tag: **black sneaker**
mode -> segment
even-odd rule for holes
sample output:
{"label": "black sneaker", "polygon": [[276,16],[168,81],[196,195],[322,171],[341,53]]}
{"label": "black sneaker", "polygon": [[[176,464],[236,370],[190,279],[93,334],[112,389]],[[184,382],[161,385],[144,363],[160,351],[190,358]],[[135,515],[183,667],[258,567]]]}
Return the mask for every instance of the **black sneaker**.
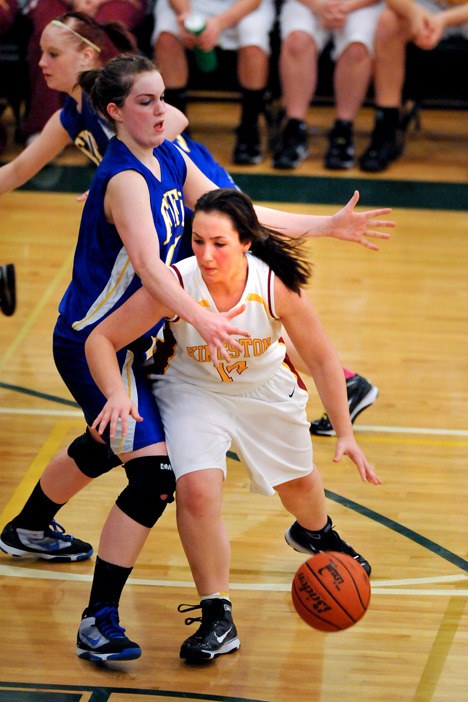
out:
{"label": "black sneaker", "polygon": [[[351,422],[353,422],[361,412],[374,403],[378,396],[379,392],[378,388],[374,386],[365,378],[357,374],[346,380],[348,400]],[[324,413],[321,418],[310,423],[310,433],[314,435],[325,436],[334,436],[336,435],[327,413]]]}
{"label": "black sneaker", "polygon": [[404,145],[404,132],[400,129],[388,131],[380,128],[378,124],[372,134],[370,143],[359,159],[359,165],[361,169],[366,172],[381,172],[386,170],[392,162],[398,158],[403,153]]}
{"label": "black sneaker", "polygon": [[273,167],[279,169],[294,169],[305,159],[308,153],[308,130],[305,121],[294,119],[288,119],[284,128],[277,140],[273,155]]}
{"label": "black sneaker", "polygon": [[343,170],[352,168],[354,166],[355,152],[353,141],[353,127],[351,122],[345,122],[341,120],[337,120],[328,135],[329,145],[324,158],[324,164],[325,168],[333,170]]}
{"label": "black sneaker", "polygon": [[178,611],[183,613],[199,609],[203,610],[201,617],[193,618],[189,617],[185,619],[185,623],[189,625],[195,622],[201,622],[200,628],[181,645],[180,657],[190,662],[209,661],[223,654],[231,653],[239,649],[240,643],[232,617],[232,606],[228,599],[203,599],[199,605],[179,605]]}
{"label": "black sneaker", "polygon": [[119,625],[118,607],[114,604],[104,604],[94,611],[88,609],[84,611],[78,632],[76,653],[78,657],[95,662],[113,660],[132,660],[141,657],[141,650],[140,646],[126,637],[124,628]]}
{"label": "black sneaker", "polygon": [[70,562],[86,560],[93,554],[92,545],[65,533],[65,529],[53,520],[51,524],[44,532],[23,529],[16,527],[10,521],[4,528],[0,537],[0,549],[6,553],[15,557],[34,557],[54,562]]}
{"label": "black sneaker", "polygon": [[234,148],[232,159],[235,164],[242,165],[252,165],[260,163],[263,159],[260,143],[260,135],[258,125],[253,125],[249,126],[240,124],[236,130],[236,142]]}
{"label": "black sneaker", "polygon": [[16,308],[16,277],[14,264],[2,264],[0,267],[0,310],[7,316],[12,316]]}
{"label": "black sneaker", "polygon": [[320,552],[333,551],[343,553],[350,556],[358,562],[364,569],[369,577],[371,573],[371,567],[368,561],[354,550],[351,546],[341,539],[339,535],[333,528],[332,520],[328,516],[326,525],[320,533],[312,532],[304,528],[296,521],[285,533],[285,540],[295,551],[314,555]]}

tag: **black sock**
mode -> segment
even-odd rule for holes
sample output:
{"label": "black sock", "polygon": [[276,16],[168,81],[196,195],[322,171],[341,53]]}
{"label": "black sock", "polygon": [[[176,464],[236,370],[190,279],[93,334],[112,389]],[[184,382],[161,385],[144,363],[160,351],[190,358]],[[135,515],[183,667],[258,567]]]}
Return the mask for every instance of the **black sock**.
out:
{"label": "black sock", "polygon": [[112,603],[118,606],[123,589],[133,569],[115,565],[105,561],[97,556],[95,565],[93,581],[89,601],[89,607],[94,607],[99,603]]}
{"label": "black sock", "polygon": [[257,125],[259,114],[265,111],[265,89],[253,90],[242,88],[241,107],[241,125],[249,127]]}
{"label": "black sock", "polygon": [[63,505],[55,503],[46,496],[41,487],[40,482],[38,482],[35,487],[20,513],[11,521],[16,528],[22,528],[30,530],[39,531],[45,530],[52,521],[56,514]]}
{"label": "black sock", "polygon": [[353,122],[349,120],[336,119],[334,125],[333,129],[340,133],[347,133],[345,132],[352,133],[353,131]]}
{"label": "black sock", "polygon": [[165,101],[169,104],[175,107],[181,111],[185,114],[187,114],[187,91],[185,87],[180,88],[166,88],[164,93],[165,97]]}
{"label": "black sock", "polygon": [[375,126],[390,132],[396,131],[398,127],[400,119],[400,107],[381,107],[377,106],[376,111],[375,122]]}

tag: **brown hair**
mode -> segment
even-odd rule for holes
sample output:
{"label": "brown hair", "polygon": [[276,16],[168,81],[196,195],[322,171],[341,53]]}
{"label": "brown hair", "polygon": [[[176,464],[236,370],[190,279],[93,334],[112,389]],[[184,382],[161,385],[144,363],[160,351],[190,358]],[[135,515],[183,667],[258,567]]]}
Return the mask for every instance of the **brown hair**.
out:
{"label": "brown hair", "polygon": [[256,257],[264,261],[282,281],[288,288],[299,294],[301,287],[307,283],[311,273],[311,265],[302,254],[300,250],[303,240],[290,238],[261,224],[258,219],[250,198],[242,192],[233,188],[221,188],[206,193],[200,197],[195,206],[194,215],[198,212],[219,212],[229,217],[241,243],[251,242],[250,250]]}
{"label": "brown hair", "polygon": [[113,126],[113,121],[107,111],[107,106],[111,103],[115,103],[119,108],[123,105],[131,90],[137,76],[143,73],[158,71],[152,61],[143,55],[118,55],[100,68],[84,71],[79,74],[77,83],[85,92],[89,94],[94,108]]}
{"label": "brown hair", "polygon": [[80,43],[80,36],[84,41],[81,42],[84,48],[89,42],[99,48],[99,61],[103,64],[112,58],[122,53],[136,53],[138,50],[135,39],[132,35],[122,23],[115,21],[100,24],[87,14],[80,12],[68,12],[54,19],[70,28],[70,39]]}

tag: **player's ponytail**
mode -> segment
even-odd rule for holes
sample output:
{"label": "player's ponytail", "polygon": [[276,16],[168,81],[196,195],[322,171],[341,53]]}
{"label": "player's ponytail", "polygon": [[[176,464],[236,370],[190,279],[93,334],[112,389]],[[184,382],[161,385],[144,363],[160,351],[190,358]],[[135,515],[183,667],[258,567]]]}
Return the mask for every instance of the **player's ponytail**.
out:
{"label": "player's ponytail", "polygon": [[135,38],[121,22],[111,21],[100,24],[92,17],[84,13],[76,11],[65,13],[53,20],[52,24],[69,31],[69,40],[93,48],[96,52],[98,62],[102,65],[117,55],[124,53],[137,53],[138,49]]}
{"label": "player's ponytail", "polygon": [[250,252],[267,264],[289,289],[299,294],[302,286],[307,283],[311,274],[311,265],[306,259],[302,252],[303,239],[293,239],[260,224],[251,201],[244,193],[235,189],[224,188],[211,191],[203,195],[198,201],[195,207],[194,214],[198,212],[219,212],[229,217],[238,235],[241,243],[251,242]]}

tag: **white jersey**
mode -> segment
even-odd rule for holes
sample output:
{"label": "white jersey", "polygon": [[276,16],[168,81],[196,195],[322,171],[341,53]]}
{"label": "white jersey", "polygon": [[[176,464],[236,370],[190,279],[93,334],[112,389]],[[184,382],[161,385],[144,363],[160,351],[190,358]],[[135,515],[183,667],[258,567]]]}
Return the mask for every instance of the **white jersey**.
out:
{"label": "white jersey", "polygon": [[[274,275],[269,266],[247,252],[248,268],[247,282],[240,303],[246,303],[246,310],[235,319],[235,323],[251,332],[252,338],[237,338],[242,347],[241,352],[228,345],[231,361],[220,360],[217,370],[211,362],[206,344],[191,325],[178,318],[168,321],[164,329],[164,339],[158,341],[149,376],[163,423],[168,451],[176,479],[190,472],[216,468],[227,474],[226,454],[232,444],[250,475],[252,491],[272,496],[277,485],[309,474],[313,468],[312,448],[306,411],[308,396],[302,381],[285,356],[285,346],[280,337],[281,325],[275,310],[274,291]],[[194,258],[189,258],[171,267],[188,294],[209,310],[217,311]]]}
{"label": "white jersey", "polygon": [[[241,346],[241,351],[230,344],[226,344],[231,360],[227,361],[220,356],[217,368],[212,364],[207,344],[192,325],[177,317],[167,321],[163,329],[164,341],[158,340],[154,354],[154,366],[151,370],[153,379],[163,376],[167,378],[190,383],[208,391],[231,395],[245,393],[265,383],[280,367],[285,361],[285,346],[281,338],[282,325],[275,312],[274,289],[274,274],[267,264],[247,252],[248,274],[245,289],[239,304],[246,303],[246,310],[234,319],[235,325],[251,331],[251,338],[235,337]],[[172,266],[172,270],[188,294],[202,306],[214,312],[218,311],[203,279],[194,256]]]}

